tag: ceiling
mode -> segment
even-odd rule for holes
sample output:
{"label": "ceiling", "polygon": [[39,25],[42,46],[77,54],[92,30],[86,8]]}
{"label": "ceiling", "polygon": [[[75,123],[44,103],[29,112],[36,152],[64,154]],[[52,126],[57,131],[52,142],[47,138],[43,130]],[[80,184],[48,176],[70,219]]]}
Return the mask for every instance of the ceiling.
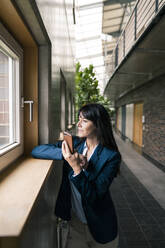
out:
{"label": "ceiling", "polygon": [[150,29],[143,34],[136,45],[132,49],[127,56],[127,58],[120,65],[112,77],[110,81],[107,85],[105,91],[106,96],[111,99],[114,103],[116,99],[118,99],[130,91],[142,85],[163,74],[164,74],[165,62],[165,51],[164,47],[165,41],[165,32],[164,34],[165,26],[165,16],[161,15],[159,20],[157,16],[157,21],[153,26],[151,31]]}
{"label": "ceiling", "polygon": [[109,1],[104,1],[103,11],[103,15],[102,32],[113,36],[114,37],[119,37],[129,18],[131,14],[134,7],[134,5],[136,1],[134,0],[113,0]]}
{"label": "ceiling", "polygon": [[117,39],[129,17],[133,8],[135,1],[127,0],[113,0],[109,1],[105,0],[77,0],[76,23],[76,61],[79,61],[83,68],[87,67],[91,64],[93,64],[97,79],[98,79],[101,92],[103,92],[109,79],[109,75],[107,72],[106,68],[109,62],[109,57],[112,51],[116,44]]}

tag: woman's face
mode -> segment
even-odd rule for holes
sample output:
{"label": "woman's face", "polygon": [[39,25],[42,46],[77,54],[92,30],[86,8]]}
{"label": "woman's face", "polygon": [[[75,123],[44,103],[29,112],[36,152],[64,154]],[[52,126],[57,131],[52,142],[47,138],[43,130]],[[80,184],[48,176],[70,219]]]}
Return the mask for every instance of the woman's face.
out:
{"label": "woman's face", "polygon": [[89,120],[85,118],[82,114],[83,113],[80,113],[79,118],[79,120],[77,124],[78,130],[78,136],[82,138],[87,137],[85,138],[96,136],[97,134],[97,130],[95,126],[92,121]]}

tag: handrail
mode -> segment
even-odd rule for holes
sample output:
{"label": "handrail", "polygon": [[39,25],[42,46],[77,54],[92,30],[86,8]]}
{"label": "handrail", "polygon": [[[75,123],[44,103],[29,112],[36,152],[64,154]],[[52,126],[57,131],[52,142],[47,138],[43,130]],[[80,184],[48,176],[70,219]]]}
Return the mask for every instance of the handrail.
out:
{"label": "handrail", "polygon": [[144,0],[137,0],[137,1],[127,23],[118,40],[114,49],[113,49],[109,64],[111,68],[109,75],[111,77],[116,69],[126,56],[137,40],[143,33],[149,25],[150,21],[155,17],[160,10],[165,4],[165,0]]}

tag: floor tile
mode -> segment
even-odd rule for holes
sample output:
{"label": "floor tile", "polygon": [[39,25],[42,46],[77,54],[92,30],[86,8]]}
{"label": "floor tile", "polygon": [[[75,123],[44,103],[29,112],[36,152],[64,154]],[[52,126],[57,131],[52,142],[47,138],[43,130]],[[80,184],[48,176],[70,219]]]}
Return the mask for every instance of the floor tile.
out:
{"label": "floor tile", "polygon": [[163,231],[162,233],[162,230],[157,226],[159,225],[142,225],[141,227],[147,239],[151,241],[152,240],[164,240],[165,242],[165,236]]}
{"label": "floor tile", "polygon": [[133,214],[129,208],[128,207],[126,208],[117,209],[117,211],[118,217],[122,218],[123,217],[133,217]]}
{"label": "floor tile", "polygon": [[156,224],[157,224],[157,223],[153,217],[149,214],[148,213],[144,213],[142,214],[137,214],[135,215],[136,219],[140,226],[141,225],[145,225],[152,224],[150,225]]}
{"label": "floor tile", "polygon": [[138,246],[137,245],[141,246],[139,245],[144,246],[148,246],[148,242],[146,238],[145,237],[142,232],[137,232],[133,233],[129,232],[128,233],[124,233],[125,235],[125,237],[124,237],[128,246],[134,246],[132,245],[136,246],[134,245]]}
{"label": "floor tile", "polygon": [[[164,248],[165,246],[165,241],[163,240],[164,241],[160,240],[156,240],[158,241],[152,241],[152,243],[150,245],[151,248]],[[122,248],[122,247],[121,246],[121,248]]]}

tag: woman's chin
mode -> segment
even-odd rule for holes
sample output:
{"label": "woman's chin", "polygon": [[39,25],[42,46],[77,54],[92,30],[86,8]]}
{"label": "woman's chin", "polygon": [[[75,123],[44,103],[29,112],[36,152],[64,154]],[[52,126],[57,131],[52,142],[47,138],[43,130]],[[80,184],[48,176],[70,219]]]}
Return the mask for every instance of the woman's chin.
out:
{"label": "woman's chin", "polygon": [[79,138],[83,138],[83,135],[78,133],[77,135]]}
{"label": "woman's chin", "polygon": [[85,136],[82,134],[84,133],[78,132],[77,136],[80,138],[84,138]]}

